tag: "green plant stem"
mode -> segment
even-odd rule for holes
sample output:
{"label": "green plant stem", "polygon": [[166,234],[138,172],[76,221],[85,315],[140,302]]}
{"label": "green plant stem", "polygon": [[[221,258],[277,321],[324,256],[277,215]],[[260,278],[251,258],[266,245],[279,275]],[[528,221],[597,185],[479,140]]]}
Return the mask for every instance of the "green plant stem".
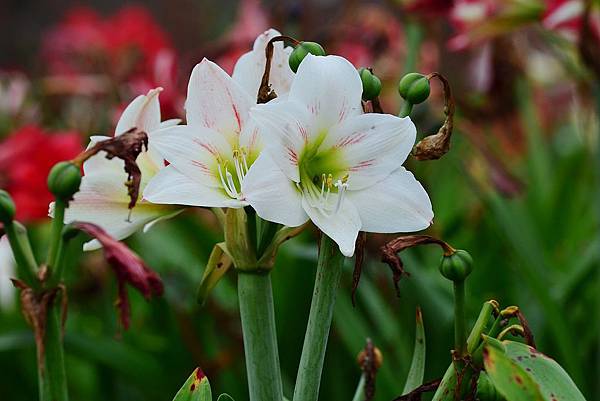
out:
{"label": "green plant stem", "polygon": [[481,335],[484,331],[488,323],[492,316],[492,313],[494,309],[494,304],[490,301],[484,302],[484,304],[467,340],[467,352],[472,353],[476,349],[478,345],[481,341]]}
{"label": "green plant stem", "polygon": [[405,100],[404,101],[402,105],[398,116],[402,118],[405,117],[409,116],[412,110],[413,106],[413,104]]}
{"label": "green plant stem", "polygon": [[354,395],[352,401],[363,401],[364,399],[364,389],[366,381],[365,375],[364,372],[361,376]]}
{"label": "green plant stem", "polygon": [[4,229],[8,238],[9,242],[17,267],[18,278],[24,281],[33,288],[38,288],[39,284],[35,272],[38,267],[30,247],[25,232],[19,233],[19,227],[12,221],[5,224]]}
{"label": "green plant stem", "polygon": [[[52,273],[57,267],[58,260],[63,241],[62,232],[64,225],[64,216],[67,203],[56,197],[54,209],[54,216],[52,221],[51,232],[50,245],[48,257],[48,267]],[[61,279],[58,276],[57,279]]]}
{"label": "green plant stem", "polygon": [[283,401],[283,393],[276,334],[275,319],[270,274],[266,273],[243,272],[238,269],[238,293],[244,344],[250,401]]}
{"label": "green plant stem", "polygon": [[466,337],[466,331],[465,312],[464,308],[465,304],[465,281],[458,280],[454,282],[454,293],[455,301],[454,306],[455,346],[455,350],[458,356],[464,356],[467,350]]}
{"label": "green plant stem", "polygon": [[419,23],[412,21],[408,20],[404,22],[407,47],[408,47],[405,62],[403,68],[403,75],[416,70],[417,62],[421,45],[423,38],[423,31]]}
{"label": "green plant stem", "polygon": [[67,383],[64,359],[62,328],[60,314],[60,305],[58,296],[52,303],[47,311],[46,332],[45,330],[43,360],[38,361],[38,373],[40,397],[40,401],[68,401]]}
{"label": "green plant stem", "polygon": [[335,242],[322,233],[321,239],[317,271],[306,333],[293,397],[293,401],[317,401],[320,383],[328,337],[332,320],[337,291],[340,282],[344,258]]}

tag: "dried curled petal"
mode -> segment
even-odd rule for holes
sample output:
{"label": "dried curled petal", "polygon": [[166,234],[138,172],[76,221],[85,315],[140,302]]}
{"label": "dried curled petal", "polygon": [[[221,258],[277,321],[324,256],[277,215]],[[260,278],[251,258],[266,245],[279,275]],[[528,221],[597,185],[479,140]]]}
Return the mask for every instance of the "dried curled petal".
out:
{"label": "dried curled petal", "polygon": [[451,137],[453,129],[453,120],[455,107],[450,86],[448,80],[439,73],[435,72],[428,75],[427,79],[437,78],[442,82],[444,97],[444,113],[446,117],[444,122],[436,134],[427,136],[415,145],[413,150],[413,154],[416,159],[421,161],[426,160],[435,160],[440,158],[449,151]]}
{"label": "dried curled petal", "polygon": [[141,180],[141,171],[135,160],[143,150],[148,150],[148,135],[134,127],[122,134],[106,140],[97,143],[74,159],[73,163],[80,166],[87,160],[101,151],[105,151],[107,160],[116,157],[124,161],[124,169],[128,176],[126,183],[130,200],[128,207],[131,209],[135,206],[139,197],[139,191]]}
{"label": "dried curled petal", "polygon": [[112,268],[116,276],[118,283],[118,293],[117,306],[120,311],[120,318],[124,328],[128,330],[130,319],[130,308],[125,284],[129,284],[137,289],[147,300],[154,296],[161,296],[163,292],[163,284],[159,276],[147,266],[139,256],[132,251],[123,243],[115,239],[100,227],[92,223],[78,222],[74,222],[72,226],[96,238],[103,246],[105,259]]}

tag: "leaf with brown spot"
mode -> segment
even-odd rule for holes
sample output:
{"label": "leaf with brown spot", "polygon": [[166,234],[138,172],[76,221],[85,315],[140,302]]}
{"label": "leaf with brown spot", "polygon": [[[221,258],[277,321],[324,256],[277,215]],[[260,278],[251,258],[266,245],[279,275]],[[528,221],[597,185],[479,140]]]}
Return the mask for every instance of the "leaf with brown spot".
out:
{"label": "leaf with brown spot", "polygon": [[125,184],[128,189],[128,193],[130,200],[128,207],[132,209],[138,201],[141,179],[141,170],[137,164],[136,160],[140,153],[148,150],[148,137],[146,133],[134,127],[122,134],[103,141],[99,142],[76,157],[72,162],[78,166],[82,166],[84,162],[101,151],[106,152],[106,158],[110,160],[116,157],[124,161],[124,170],[127,174],[127,180]]}
{"label": "leaf with brown spot", "polygon": [[200,368],[196,368],[188,378],[172,400],[175,401],[212,401],[212,394],[210,384],[207,377]]}
{"label": "leaf with brown spot", "polygon": [[215,245],[211,253],[202,277],[199,289],[197,295],[197,302],[202,305],[205,303],[210,292],[223,277],[232,265],[232,259],[227,255],[225,242],[220,243]]}

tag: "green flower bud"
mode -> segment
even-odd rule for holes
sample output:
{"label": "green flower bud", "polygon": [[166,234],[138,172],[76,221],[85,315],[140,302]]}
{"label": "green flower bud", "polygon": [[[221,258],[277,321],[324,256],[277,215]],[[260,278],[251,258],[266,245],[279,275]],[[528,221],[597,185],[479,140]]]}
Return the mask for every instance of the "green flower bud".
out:
{"label": "green flower bud", "polygon": [[71,200],[73,196],[79,189],[81,181],[81,175],[80,168],[71,162],[59,162],[52,168],[48,176],[48,187],[51,193],[57,198],[67,201]]}
{"label": "green flower bud", "polygon": [[400,81],[398,88],[399,93],[404,99],[412,104],[419,104],[426,100],[430,94],[430,84],[428,79],[423,74],[417,73],[407,73]]}
{"label": "green flower bud", "polygon": [[291,53],[289,57],[289,65],[292,71],[296,73],[300,64],[307,54],[312,54],[318,56],[325,56],[326,52],[321,45],[315,42],[300,42]]}
{"label": "green flower bud", "polygon": [[448,256],[443,256],[439,268],[442,275],[446,278],[453,281],[464,281],[468,275],[472,272],[473,266],[473,260],[469,253],[463,250],[456,250],[454,253]]}
{"label": "green flower bud", "polygon": [[358,70],[362,82],[363,88],[362,98],[366,101],[371,100],[379,96],[382,87],[380,79],[375,75],[367,68],[362,68]]}
{"label": "green flower bud", "polygon": [[15,203],[9,193],[4,190],[0,190],[0,222],[7,224],[13,220],[15,215],[16,209]]}

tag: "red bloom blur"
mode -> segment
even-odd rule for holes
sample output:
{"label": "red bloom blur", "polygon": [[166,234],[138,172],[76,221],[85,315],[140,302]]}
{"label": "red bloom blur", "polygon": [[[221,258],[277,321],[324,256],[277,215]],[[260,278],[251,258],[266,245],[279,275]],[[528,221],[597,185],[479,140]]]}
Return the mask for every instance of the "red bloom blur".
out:
{"label": "red bloom blur", "polygon": [[54,199],[47,188],[47,175],[54,164],[60,161],[71,159],[82,151],[81,139],[77,132],[65,132],[49,133],[34,125],[28,125],[16,131],[0,143],[0,186],[8,191],[15,201],[17,208],[16,218],[24,222],[29,222],[46,218],[48,213],[48,205]]}
{"label": "red bloom blur", "polygon": [[[55,77],[68,76],[90,76],[105,75],[116,84],[124,86],[128,93],[122,95],[125,99],[159,85],[165,89],[160,97],[164,116],[174,117],[182,101],[176,96],[177,86],[177,68],[176,64],[177,54],[168,36],[143,6],[125,6],[112,15],[104,18],[93,9],[78,7],[68,12],[62,21],[45,36],[42,48],[42,57],[46,63],[50,75]],[[81,92],[87,92],[83,87]]]}

